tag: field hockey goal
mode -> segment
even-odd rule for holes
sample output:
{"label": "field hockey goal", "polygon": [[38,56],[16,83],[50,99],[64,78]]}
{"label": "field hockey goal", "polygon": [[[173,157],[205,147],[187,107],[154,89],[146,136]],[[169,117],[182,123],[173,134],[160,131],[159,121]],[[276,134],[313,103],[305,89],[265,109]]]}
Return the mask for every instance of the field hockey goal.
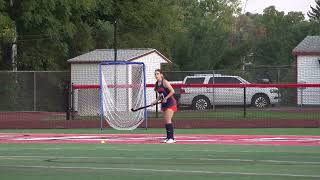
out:
{"label": "field hockey goal", "polygon": [[122,130],[132,130],[136,128],[144,121],[146,121],[147,113],[146,109],[134,112],[130,109],[135,109],[146,105],[146,88],[145,65],[141,62],[113,61],[101,62],[100,67],[99,84],[85,85],[73,85],[73,112],[79,117],[83,119],[101,119],[101,129],[105,120],[108,124],[115,129]]}

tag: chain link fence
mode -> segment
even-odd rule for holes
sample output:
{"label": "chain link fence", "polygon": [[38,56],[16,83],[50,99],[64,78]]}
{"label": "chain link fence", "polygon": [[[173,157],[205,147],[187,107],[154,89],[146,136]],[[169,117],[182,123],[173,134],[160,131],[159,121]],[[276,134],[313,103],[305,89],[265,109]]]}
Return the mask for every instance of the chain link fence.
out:
{"label": "chain link fence", "polygon": [[[284,87],[276,89],[270,87],[268,90],[272,95],[272,102],[268,100],[268,105],[262,108],[258,107],[259,103],[264,106],[264,101],[263,96],[256,98],[257,106],[252,105],[252,97],[248,88],[245,97],[243,88],[213,88],[204,87],[200,89],[207,91],[209,102],[199,99],[198,104],[193,104],[194,99],[189,97],[189,103],[183,103],[182,98],[187,99],[190,94],[199,94],[199,88],[185,88],[177,87],[175,96],[178,103],[178,110],[173,119],[194,120],[195,123],[198,119],[222,120],[264,119],[270,122],[274,119],[295,120],[320,120],[320,88],[294,88]],[[88,97],[88,99],[78,99],[81,95],[81,92],[73,97],[69,95],[70,78],[70,72],[66,71],[20,71],[16,72],[8,71],[0,71],[0,114],[0,119],[21,121],[27,115],[15,115],[16,112],[34,112],[40,115],[38,111],[56,114],[44,115],[38,118],[46,120],[66,120],[70,114],[66,114],[69,110],[78,111],[85,107],[73,105],[74,107],[70,106],[72,98],[77,99],[85,105],[98,108],[99,104],[93,103],[99,100]],[[247,68],[239,71],[229,70],[189,71],[176,71],[164,72],[165,76],[172,84],[178,83],[182,84],[186,77],[205,76],[208,78],[206,83],[227,83],[225,82],[218,82],[220,77],[235,76],[239,79],[252,83],[277,84],[296,84],[296,66],[287,66],[285,67],[265,67]],[[162,115],[151,108],[148,114],[149,119],[162,119]],[[227,104],[219,104],[219,97],[227,98],[222,101],[230,101],[231,103]],[[93,120],[99,120],[99,116],[95,112]],[[236,104],[231,104],[238,97],[240,103]],[[195,80],[187,83],[194,84],[202,83]],[[249,104],[244,105],[244,98],[251,98],[245,101]],[[85,120],[91,120],[91,116],[89,117],[85,116]],[[155,94],[151,94],[149,99],[155,97]],[[154,93],[153,88],[149,88],[150,92]],[[206,102],[208,106],[204,108],[202,107]],[[51,121],[54,125],[59,123]],[[233,96],[239,93],[239,97]],[[209,77],[213,77],[211,81]],[[99,93],[97,89],[95,93]],[[59,112],[58,116],[55,112]],[[29,120],[37,118],[33,117]]]}
{"label": "chain link fence", "polygon": [[68,99],[68,88],[70,80],[70,72],[64,71],[19,71],[15,72],[11,71],[0,71],[0,93],[1,97],[0,106],[0,111],[39,111],[58,112],[62,112],[66,111]]}
{"label": "chain link fence", "polygon": [[[70,72],[64,71],[20,71],[16,72],[10,71],[0,71],[0,94],[2,98],[0,102],[0,111],[51,111],[62,112],[66,111],[68,100],[68,88],[70,80]],[[219,70],[197,71],[178,71],[164,72],[166,79],[173,83],[182,83],[185,78],[189,76],[200,75],[211,75],[214,77],[218,75],[231,76],[237,76],[242,78],[251,83],[273,83],[277,84],[288,83],[296,83],[296,66],[284,66],[282,67],[265,67],[247,68],[243,70],[236,71],[232,70]],[[279,93],[282,97],[280,103],[284,105],[295,106],[296,102],[297,90],[288,88],[279,89]],[[181,89],[177,87],[175,96],[178,101],[181,95]]]}
{"label": "chain link fence", "polygon": [[[171,82],[176,83],[182,83],[186,77],[207,75],[213,77],[213,81],[207,83],[214,83],[214,79],[219,79],[214,77],[223,76],[237,76],[251,83],[274,84],[281,84],[296,83],[296,66],[282,66],[276,67],[264,66],[259,67],[251,68],[245,68],[242,70],[234,71],[236,70],[217,70],[195,71],[170,71],[164,72],[165,78]],[[296,105],[296,100],[295,98],[297,90],[290,88],[279,89],[279,95],[281,94],[283,97],[280,103],[285,105],[292,106]],[[180,97],[181,89],[176,87],[175,92],[175,96],[179,101]],[[217,83],[235,83],[233,82],[228,82],[225,81]],[[199,83],[195,80],[187,83]],[[224,92],[226,93],[222,95],[228,95],[228,92]],[[200,81],[200,85],[202,82],[204,81]]]}

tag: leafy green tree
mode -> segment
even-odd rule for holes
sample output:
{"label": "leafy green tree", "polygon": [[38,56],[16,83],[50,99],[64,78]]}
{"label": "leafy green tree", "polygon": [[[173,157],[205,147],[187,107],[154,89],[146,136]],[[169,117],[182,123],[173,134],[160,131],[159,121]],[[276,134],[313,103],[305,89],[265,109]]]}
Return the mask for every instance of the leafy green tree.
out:
{"label": "leafy green tree", "polygon": [[8,69],[11,67],[11,63],[9,54],[6,52],[10,51],[11,44],[16,36],[16,29],[14,21],[12,20],[6,11],[5,11],[8,4],[7,5],[7,1],[1,0],[0,1],[0,70],[3,69]]}
{"label": "leafy green tree", "polygon": [[0,0],[0,41],[1,43],[8,42],[12,42],[16,34],[15,30],[15,26],[14,22],[10,18],[5,10],[7,5],[7,2],[3,0]]}
{"label": "leafy green tree", "polygon": [[118,5],[119,11],[118,15],[119,35],[119,47],[126,48],[130,48],[134,47],[139,48],[155,48],[166,55],[170,57],[170,44],[174,33],[178,32],[183,30],[182,24],[183,18],[181,13],[182,9],[179,5],[180,2],[173,0],[165,0],[167,1],[159,0],[150,1],[144,0],[128,0],[126,1],[120,1]]}
{"label": "leafy green tree", "polygon": [[[263,67],[270,66],[277,67],[294,65],[294,58],[292,54],[292,49],[296,46],[308,35],[318,35],[320,30],[318,24],[312,22],[306,21],[302,13],[300,12],[290,12],[287,14],[278,11],[272,6],[265,9],[262,15],[258,14],[254,15],[250,14],[246,14],[250,20],[246,20],[245,27],[250,23],[254,23],[248,27],[252,27],[249,36],[239,43],[239,48],[246,44],[248,45],[244,51],[247,49],[246,55],[241,58],[248,59],[251,64],[252,63],[251,67]],[[274,79],[280,82],[292,82],[292,71],[287,71],[282,71],[281,76]],[[263,73],[261,68],[256,74],[250,77],[257,77],[258,74],[263,75],[268,75],[273,76],[277,73],[271,73],[266,68]]]}
{"label": "leafy green tree", "polygon": [[95,10],[96,5],[95,1],[85,0],[78,1],[72,0],[68,1],[62,0],[40,0],[42,1],[34,0],[30,1],[25,1],[21,2],[21,14],[18,18],[19,26],[18,31],[21,38],[19,42],[19,64],[21,69],[41,69],[45,70],[54,69],[58,69],[66,66],[65,60],[72,56],[74,56],[88,51],[94,48],[94,43],[92,35],[92,24],[91,12]]}
{"label": "leafy green tree", "polygon": [[[50,70],[63,69],[67,68],[66,60],[70,58],[89,51],[98,46],[100,48],[107,48],[106,42],[111,41],[109,36],[111,28],[110,23],[99,19],[98,14],[105,13],[110,13],[111,6],[110,4],[111,0],[101,0],[97,1],[87,0],[30,0],[28,1],[16,0],[10,5],[4,1],[0,0],[0,5],[1,11],[0,18],[7,14],[7,18],[0,21],[0,26],[10,20],[15,26],[9,29],[18,29],[16,34],[18,46],[18,69],[23,70]],[[10,47],[3,47],[2,53],[6,60],[10,59]],[[10,39],[8,33],[3,37]],[[5,69],[12,69],[7,67]]]}
{"label": "leafy green tree", "polygon": [[316,6],[314,7],[310,6],[311,9],[307,14],[311,21],[314,21],[320,23],[320,0],[315,0],[316,4]]}
{"label": "leafy green tree", "polygon": [[[64,57],[65,51],[65,46],[61,39],[61,24],[58,19],[54,14],[59,3],[64,1],[55,1],[51,0],[47,1],[42,0],[40,1],[36,1],[32,0],[28,1],[21,1],[17,0],[12,2],[14,4],[7,7],[7,11],[11,17],[15,22],[17,30],[18,58],[18,69],[35,70],[44,70],[55,69],[56,64],[53,59],[57,58]],[[63,7],[63,4],[60,4],[60,7]]]}
{"label": "leafy green tree", "polygon": [[319,34],[319,24],[315,21],[306,21],[302,13],[298,12],[290,12],[286,14],[277,10],[272,6],[265,9],[264,14],[240,14],[239,0],[164,0],[80,0],[14,0],[12,5],[8,0],[0,0],[0,69],[11,69],[11,44],[17,36],[18,54],[18,70],[59,70],[67,68],[66,60],[97,48],[113,48],[114,22],[117,21],[118,48],[155,48],[174,61],[173,69],[182,70],[223,69],[241,69],[244,62],[251,62],[255,65],[287,65],[292,63],[293,59],[291,51],[305,36]]}
{"label": "leafy green tree", "polygon": [[213,69],[219,67],[221,58],[223,55],[228,44],[228,36],[232,30],[235,19],[233,15],[239,12],[238,5],[238,1],[223,1],[207,0],[199,1],[193,0],[195,1],[183,1],[182,5],[185,10],[183,16],[185,17],[184,24],[186,28],[186,31],[176,34],[173,45],[173,56],[179,66],[184,70],[205,69]]}
{"label": "leafy green tree", "polygon": [[301,12],[291,12],[286,15],[282,12],[277,11],[274,6],[270,6],[264,10],[264,14],[258,20],[258,26],[261,26],[265,28],[265,37],[257,42],[254,54],[254,60],[255,65],[286,65],[291,64],[293,60],[291,52],[292,50],[301,40],[296,38],[291,35],[294,34],[296,24],[303,23],[305,18]]}
{"label": "leafy green tree", "polygon": [[[30,70],[50,70],[66,68],[66,59],[74,57],[92,50],[96,48],[113,48],[113,19],[116,18],[118,25],[118,48],[128,48],[151,47],[159,50],[170,57],[170,45],[172,32],[177,30],[181,27],[179,19],[174,18],[179,16],[180,8],[174,0],[162,1],[159,0],[155,1],[139,0],[123,1],[101,0],[96,1],[88,0],[72,0],[68,1],[64,0],[36,0],[22,1],[16,0],[13,8],[8,7],[6,11],[10,12],[10,16],[17,25],[18,35],[18,55],[19,69]],[[5,53],[10,55],[10,52]]]}

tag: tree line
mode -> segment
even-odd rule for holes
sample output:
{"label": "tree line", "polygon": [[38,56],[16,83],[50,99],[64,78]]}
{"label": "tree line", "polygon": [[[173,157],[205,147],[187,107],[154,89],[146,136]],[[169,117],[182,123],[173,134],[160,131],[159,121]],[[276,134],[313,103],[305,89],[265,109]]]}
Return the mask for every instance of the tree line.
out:
{"label": "tree line", "polygon": [[[0,0],[0,70],[12,70],[14,66],[19,70],[64,70],[68,68],[66,60],[93,50],[114,47],[114,23],[117,23],[117,48],[121,49],[132,48],[155,48],[165,55],[175,63],[170,68],[174,70],[236,69],[241,68],[246,62],[257,66],[264,65],[289,65],[293,63],[292,50],[296,45],[308,35],[320,35],[319,7],[320,1],[316,0],[317,6],[310,7],[309,18],[305,17],[302,12],[290,12],[286,14],[278,10],[273,6],[267,7],[262,14],[242,13],[240,0],[110,0]],[[15,55],[16,62],[11,60]],[[14,46],[18,48],[14,54]]]}

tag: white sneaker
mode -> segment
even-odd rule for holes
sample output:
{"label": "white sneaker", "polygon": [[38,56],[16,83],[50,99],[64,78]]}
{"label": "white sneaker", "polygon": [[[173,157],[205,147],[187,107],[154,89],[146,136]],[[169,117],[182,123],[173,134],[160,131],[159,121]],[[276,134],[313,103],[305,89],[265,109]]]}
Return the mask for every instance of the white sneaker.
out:
{"label": "white sneaker", "polygon": [[165,143],[171,144],[176,142],[176,140],[174,139],[167,139],[167,141]]}
{"label": "white sneaker", "polygon": [[168,139],[167,138],[163,140],[161,140],[161,143],[167,143]]}

